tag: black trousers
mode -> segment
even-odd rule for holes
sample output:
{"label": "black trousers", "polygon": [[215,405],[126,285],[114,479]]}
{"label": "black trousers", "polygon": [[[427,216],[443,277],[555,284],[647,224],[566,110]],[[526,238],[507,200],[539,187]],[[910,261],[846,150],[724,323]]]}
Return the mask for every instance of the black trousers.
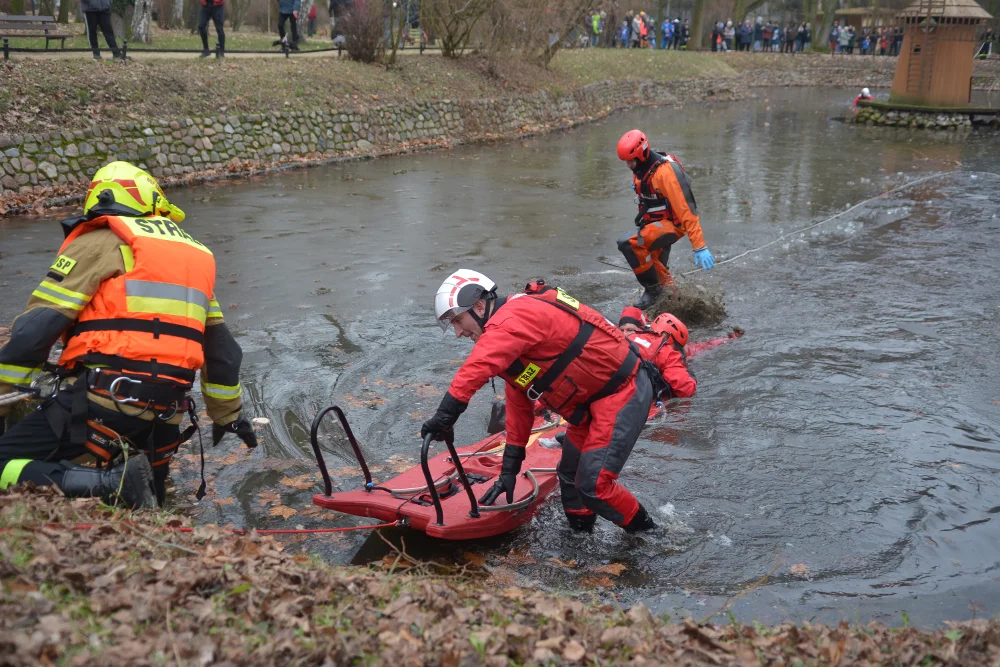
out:
{"label": "black trousers", "polygon": [[97,31],[99,26],[104,36],[106,41],[114,56],[118,56],[119,52],[111,21],[111,15],[110,11],[87,11],[85,14],[89,42],[91,47],[94,52],[98,52]]}
{"label": "black trousers", "polygon": [[224,17],[224,5],[202,5],[199,12],[198,29],[203,45],[204,50],[209,50],[208,43],[208,23],[210,19],[214,24],[217,34],[219,47],[224,50],[225,46]]}
{"label": "black trousers", "polygon": [[[40,486],[53,484],[59,486],[68,461],[90,453],[83,445],[73,445],[70,441],[69,428],[64,428],[62,433],[56,433],[52,426],[52,419],[46,413],[51,410],[60,411],[66,414],[65,423],[69,424],[68,414],[72,404],[71,391],[62,391],[51,401],[28,416],[0,437],[0,472],[11,460],[26,459],[32,460],[22,468],[17,482],[31,481]],[[167,424],[156,419],[149,421],[133,417],[89,403],[89,416],[90,420],[100,420],[103,425],[115,431],[143,451],[163,449],[177,442],[180,436],[180,427],[176,424]],[[157,497],[162,507],[165,496],[165,481],[169,471],[169,461],[154,467],[154,480]]]}
{"label": "black trousers", "polygon": [[280,13],[278,21],[279,37],[283,39],[285,36],[285,24],[286,20],[290,20],[291,37],[292,37],[290,44],[297,44],[299,40],[297,21],[292,14]]}

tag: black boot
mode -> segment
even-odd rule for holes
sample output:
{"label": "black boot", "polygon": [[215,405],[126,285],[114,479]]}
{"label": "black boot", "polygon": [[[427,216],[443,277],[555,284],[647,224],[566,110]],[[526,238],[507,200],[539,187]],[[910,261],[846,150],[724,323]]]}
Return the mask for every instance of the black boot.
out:
{"label": "black boot", "polygon": [[131,509],[150,508],[154,509],[158,507],[153,487],[153,471],[145,455],[136,455],[119,465],[109,469],[100,469],[71,464],[63,474],[60,487],[65,495],[71,497],[100,497],[110,504],[118,500]]}
{"label": "black boot", "polygon": [[642,272],[636,275],[637,280],[645,289],[643,296],[633,305],[638,308],[644,310],[652,306],[663,291],[656,269],[652,266]]}
{"label": "black boot", "polygon": [[582,515],[566,512],[566,517],[571,528],[576,532],[581,532],[592,533],[596,522],[597,514]]}
{"label": "black boot", "polygon": [[102,60],[102,56],[100,52],[95,50],[94,52],[93,50],[93,59],[98,60]]}
{"label": "black boot", "polygon": [[206,46],[202,51],[199,57],[203,59],[209,57],[211,54],[211,52]]}
{"label": "black boot", "polygon": [[644,292],[640,299],[633,305],[642,310],[648,309],[653,305],[663,292],[663,288],[658,284],[646,287]]}
{"label": "black boot", "polygon": [[647,512],[644,507],[640,504],[638,511],[630,522],[622,527],[628,533],[636,533],[650,530],[656,527],[656,525],[652,518]]}

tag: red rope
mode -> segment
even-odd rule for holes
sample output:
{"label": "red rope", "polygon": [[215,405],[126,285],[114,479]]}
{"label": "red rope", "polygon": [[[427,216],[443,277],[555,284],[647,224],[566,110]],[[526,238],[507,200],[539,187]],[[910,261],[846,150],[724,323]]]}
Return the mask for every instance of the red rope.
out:
{"label": "red rope", "polygon": [[[306,529],[256,529],[257,533],[261,535],[314,534],[344,532],[362,530],[371,530],[399,526],[399,520],[394,522],[371,525],[330,528]],[[51,524],[43,527],[49,529],[88,530],[94,528],[96,524],[77,524],[73,525],[57,524]],[[194,531],[196,527],[176,526],[157,527],[157,530],[189,533]],[[238,528],[226,528],[226,532],[245,536],[250,530]],[[5,533],[14,530],[32,530],[29,526],[19,528],[6,528],[0,529],[0,533]]]}

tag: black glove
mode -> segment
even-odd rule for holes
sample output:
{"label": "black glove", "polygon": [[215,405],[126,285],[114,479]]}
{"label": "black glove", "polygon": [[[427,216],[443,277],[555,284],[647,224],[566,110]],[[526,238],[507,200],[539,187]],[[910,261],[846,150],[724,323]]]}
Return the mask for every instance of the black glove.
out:
{"label": "black glove", "polygon": [[425,438],[429,433],[433,440],[443,440],[452,435],[452,428],[458,418],[467,409],[467,404],[456,399],[451,394],[446,392],[434,416],[423,423],[420,433],[421,438]]}
{"label": "black glove", "polygon": [[238,419],[225,426],[221,426],[213,422],[212,433],[213,446],[217,445],[227,433],[235,433],[243,442],[249,450],[258,447],[258,442],[252,424],[242,413]]}
{"label": "black glove", "polygon": [[521,464],[525,458],[525,448],[507,444],[505,447],[501,472],[492,488],[481,497],[478,502],[483,505],[492,505],[502,492],[506,492],[506,500],[509,505],[513,502],[516,480],[521,468]]}

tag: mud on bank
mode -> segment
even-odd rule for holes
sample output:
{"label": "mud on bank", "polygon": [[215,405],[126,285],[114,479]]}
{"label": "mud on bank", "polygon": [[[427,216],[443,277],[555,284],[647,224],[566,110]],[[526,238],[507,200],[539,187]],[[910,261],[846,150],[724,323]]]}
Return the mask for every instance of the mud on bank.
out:
{"label": "mud on bank", "polygon": [[692,620],[672,624],[640,605],[625,611],[616,605],[521,589],[493,587],[476,563],[441,574],[402,555],[378,568],[332,568],[300,555],[288,555],[273,537],[236,535],[208,525],[185,534],[176,530],[188,520],[165,514],[128,514],[100,506],[96,500],[66,500],[54,491],[19,488],[0,492],[0,652],[6,665],[65,664],[384,664],[409,665],[604,664],[615,662],[638,664],[855,664],[960,665],[993,664],[1000,655],[1000,622],[980,620],[952,625],[947,631],[927,632],[906,628],[794,625],[704,625]]}
{"label": "mud on bank", "polygon": [[[8,111],[0,141],[0,215],[20,214],[78,202],[93,171],[109,161],[120,158],[141,164],[170,187],[345,159],[377,156],[471,142],[511,139],[587,123],[619,110],[645,105],[732,100],[749,96],[756,85],[886,86],[892,80],[892,59],[832,59],[826,56],[782,57],[696,53],[636,54],[597,51],[567,53],[555,62],[553,69],[512,68],[509,79],[489,77],[474,57],[455,62],[428,56],[394,71],[332,60],[235,62],[217,66],[201,63],[141,62],[118,68],[72,61],[28,61],[2,65],[7,85],[0,102]],[[650,77],[639,82],[624,77],[629,72]],[[988,79],[993,63],[980,66]],[[153,91],[172,91],[166,98]]]}

